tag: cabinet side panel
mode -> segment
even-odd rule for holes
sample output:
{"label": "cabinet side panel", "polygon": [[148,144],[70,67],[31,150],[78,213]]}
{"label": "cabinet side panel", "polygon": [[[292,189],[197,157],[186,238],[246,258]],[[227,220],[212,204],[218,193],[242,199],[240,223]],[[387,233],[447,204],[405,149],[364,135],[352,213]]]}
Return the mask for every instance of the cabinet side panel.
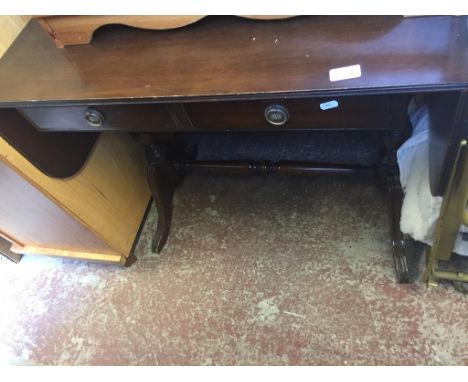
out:
{"label": "cabinet side panel", "polygon": [[24,246],[42,247],[81,252],[96,252],[104,254],[116,255],[105,243],[67,214],[10,168],[4,162],[0,160],[0,229],[16,242]]}
{"label": "cabinet side panel", "polygon": [[130,254],[135,239],[141,224],[150,199],[150,193],[146,179],[146,166],[143,149],[125,133],[104,133],[100,136],[82,169],[72,177],[61,179],[48,177],[38,170],[25,158],[4,140],[0,137],[0,154],[7,163],[58,206],[72,216],[104,241],[115,251],[126,257]]}
{"label": "cabinet side panel", "polygon": [[0,16],[0,59],[6,51],[19,34],[23,29],[29,20],[31,16],[17,16],[12,15],[8,16]]}

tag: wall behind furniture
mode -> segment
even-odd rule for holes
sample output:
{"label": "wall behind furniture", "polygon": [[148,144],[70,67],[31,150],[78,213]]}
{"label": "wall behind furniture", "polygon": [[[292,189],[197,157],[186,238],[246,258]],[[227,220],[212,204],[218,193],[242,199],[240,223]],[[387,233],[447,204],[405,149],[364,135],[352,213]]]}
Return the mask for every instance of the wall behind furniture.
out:
{"label": "wall behind furniture", "polygon": [[18,35],[20,33],[31,17],[32,16],[0,16],[0,59],[8,48],[13,42]]}

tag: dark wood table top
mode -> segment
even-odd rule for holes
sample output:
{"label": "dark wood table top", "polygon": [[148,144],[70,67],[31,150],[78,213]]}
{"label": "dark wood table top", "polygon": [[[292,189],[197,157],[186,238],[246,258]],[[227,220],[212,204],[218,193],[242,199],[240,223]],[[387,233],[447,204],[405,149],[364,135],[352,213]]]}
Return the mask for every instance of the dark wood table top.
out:
{"label": "dark wood table top", "polygon": [[[279,96],[379,93],[460,89],[468,85],[468,42],[466,18],[445,16],[405,18],[398,16],[305,16],[279,21],[257,21],[225,16],[211,16],[190,26],[170,31],[149,31],[120,26],[107,26],[97,31],[91,44],[58,49],[35,20],[31,21],[0,62],[0,106],[28,106],[41,103],[58,104],[80,102],[110,102],[192,100],[202,98],[215,100],[225,97],[245,99]],[[362,76],[357,78],[334,82],[329,80],[329,69],[361,64]]]}

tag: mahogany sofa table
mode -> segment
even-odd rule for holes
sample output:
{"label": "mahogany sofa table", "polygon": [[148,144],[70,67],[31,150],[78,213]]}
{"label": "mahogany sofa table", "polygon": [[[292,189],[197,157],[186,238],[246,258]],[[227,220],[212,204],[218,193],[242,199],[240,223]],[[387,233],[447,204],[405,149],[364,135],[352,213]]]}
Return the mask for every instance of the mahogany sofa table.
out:
{"label": "mahogany sofa table", "polygon": [[336,166],[308,163],[199,162],[175,145],[172,138],[179,133],[224,131],[233,134],[239,131],[259,132],[312,130],[361,131],[378,130],[385,138],[385,154],[377,167],[383,183],[389,189],[393,247],[398,281],[409,281],[406,241],[398,227],[401,200],[395,151],[410,133],[406,107],[414,95],[423,93],[428,101],[431,115],[431,143],[430,156],[431,190],[434,195],[443,195],[458,141],[468,136],[468,26],[467,17],[333,16],[303,16],[282,20],[264,21],[225,16],[209,16],[191,25],[177,29],[161,31],[143,30],[122,26],[106,26],[96,31],[90,44],[57,48],[35,19],[31,21],[0,62],[0,134],[49,176],[66,177],[76,172],[86,159],[94,141],[101,131],[129,132],[147,144],[149,182],[159,215],[154,244],[154,250],[162,250],[170,228],[172,194],[184,171],[195,169],[312,174],[343,172],[351,173],[367,170],[354,166]]}

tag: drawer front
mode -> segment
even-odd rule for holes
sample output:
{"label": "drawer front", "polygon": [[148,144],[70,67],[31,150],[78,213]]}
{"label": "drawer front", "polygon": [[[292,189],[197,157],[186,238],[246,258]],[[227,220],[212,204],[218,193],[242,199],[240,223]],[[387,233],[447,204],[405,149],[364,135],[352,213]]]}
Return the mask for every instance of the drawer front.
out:
{"label": "drawer front", "polygon": [[144,105],[125,105],[81,106],[59,107],[34,107],[18,109],[22,114],[40,130],[51,131],[105,131],[109,130],[120,131],[172,131],[182,128],[175,124],[168,110],[164,105],[150,104]]}
{"label": "drawer front", "polygon": [[340,128],[388,128],[390,111],[390,96],[354,96],[352,97],[341,97],[260,101],[211,102],[185,104],[184,107],[195,129],[209,130],[213,129],[228,130],[308,129]]}

